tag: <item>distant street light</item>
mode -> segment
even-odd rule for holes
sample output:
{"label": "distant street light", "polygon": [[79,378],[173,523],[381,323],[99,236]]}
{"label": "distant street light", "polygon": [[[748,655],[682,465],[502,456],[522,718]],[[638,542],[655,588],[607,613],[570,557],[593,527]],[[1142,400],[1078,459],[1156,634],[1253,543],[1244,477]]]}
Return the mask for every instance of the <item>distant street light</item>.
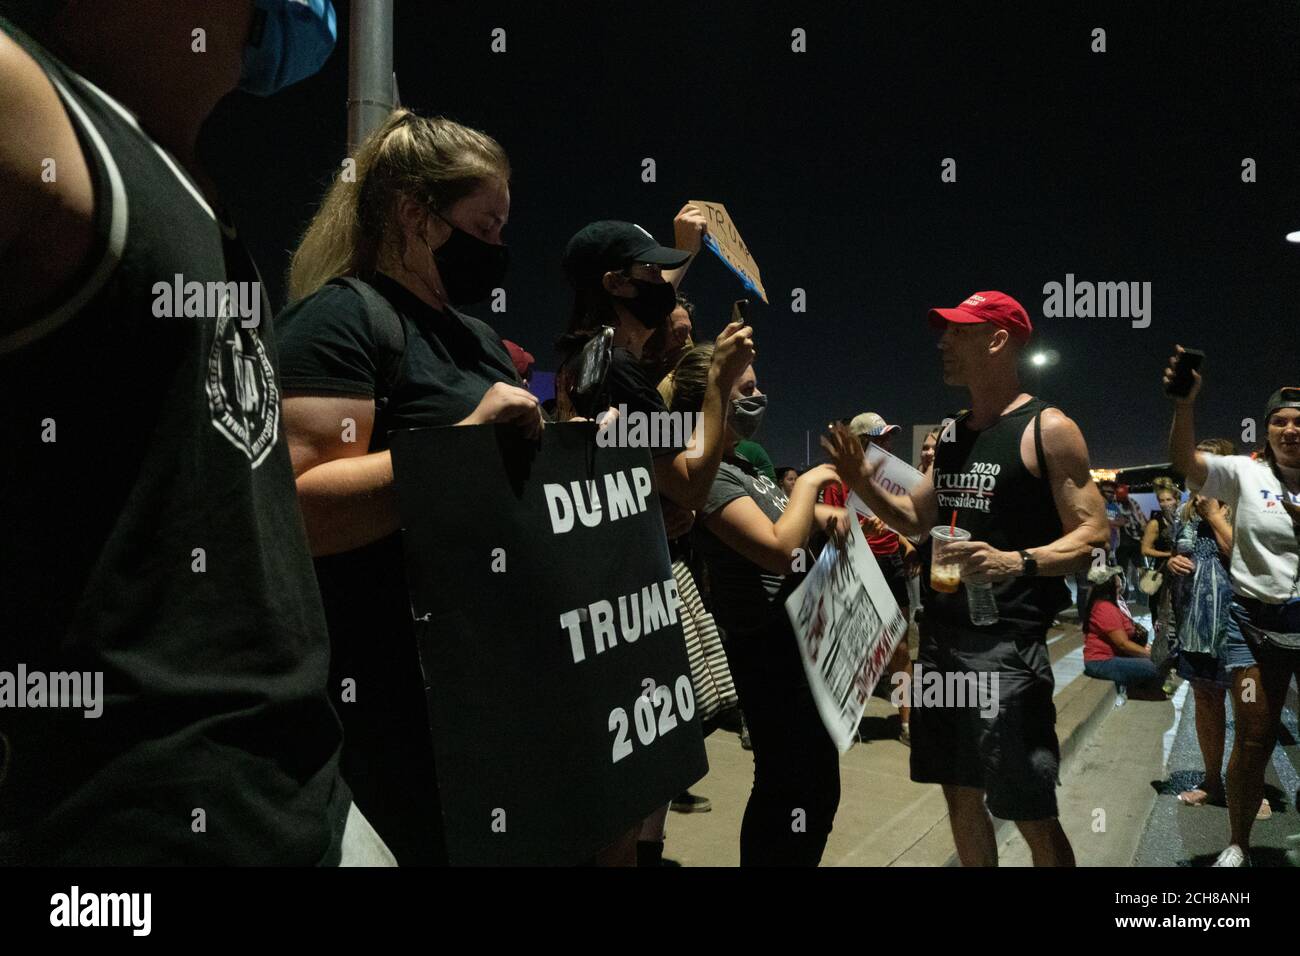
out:
{"label": "distant street light", "polygon": [[1046,354],[1042,352],[1039,352],[1032,355],[1031,360],[1032,364],[1039,367],[1045,366],[1047,364],[1048,358]]}
{"label": "distant street light", "polygon": [[1295,231],[1287,234],[1285,238],[1288,242],[1295,243],[1300,243],[1300,231]]}

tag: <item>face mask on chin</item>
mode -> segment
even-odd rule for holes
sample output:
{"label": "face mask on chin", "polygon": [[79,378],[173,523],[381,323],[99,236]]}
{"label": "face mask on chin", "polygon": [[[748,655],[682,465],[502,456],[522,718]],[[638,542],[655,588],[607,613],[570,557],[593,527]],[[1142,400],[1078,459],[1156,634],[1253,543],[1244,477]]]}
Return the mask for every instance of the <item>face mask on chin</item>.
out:
{"label": "face mask on chin", "polygon": [[468,305],[483,300],[502,284],[508,268],[509,260],[507,247],[486,242],[466,232],[435,211],[434,214],[452,229],[450,237],[435,251],[425,238],[425,243],[441,277],[447,300],[453,306]]}
{"label": "face mask on chin", "polygon": [[767,406],[767,396],[762,394],[743,397],[732,400],[730,417],[728,423],[733,432],[742,440],[751,439],[761,425]]}

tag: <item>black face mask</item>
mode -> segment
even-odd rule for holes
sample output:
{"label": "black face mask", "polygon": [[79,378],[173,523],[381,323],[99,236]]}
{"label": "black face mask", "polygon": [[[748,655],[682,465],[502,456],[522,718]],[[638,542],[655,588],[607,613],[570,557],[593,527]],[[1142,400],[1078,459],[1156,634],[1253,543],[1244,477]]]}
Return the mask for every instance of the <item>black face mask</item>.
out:
{"label": "black face mask", "polygon": [[430,250],[439,272],[449,303],[455,306],[471,304],[485,299],[504,280],[509,260],[507,247],[486,242],[464,231],[438,213],[433,212],[453,230],[449,239],[436,250]]}
{"label": "black face mask", "polygon": [[655,329],[663,326],[677,304],[675,287],[669,282],[657,283],[631,278],[629,279],[638,291],[637,297],[632,299],[618,297],[616,301],[625,307],[644,326],[649,329]]}

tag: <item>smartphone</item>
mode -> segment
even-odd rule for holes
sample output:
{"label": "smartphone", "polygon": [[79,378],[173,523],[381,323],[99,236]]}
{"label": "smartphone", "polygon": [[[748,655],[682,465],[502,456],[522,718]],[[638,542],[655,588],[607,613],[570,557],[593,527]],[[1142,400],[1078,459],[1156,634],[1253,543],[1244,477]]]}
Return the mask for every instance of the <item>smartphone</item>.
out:
{"label": "smartphone", "polygon": [[733,302],[732,318],[732,322],[740,322],[745,325],[751,325],[750,312],[750,300],[746,299],[738,299]]}
{"label": "smartphone", "polygon": [[1205,355],[1203,351],[1192,349],[1185,349],[1177,355],[1173,378],[1165,388],[1166,397],[1183,398],[1189,394],[1193,384],[1192,372],[1197,371],[1201,368]]}

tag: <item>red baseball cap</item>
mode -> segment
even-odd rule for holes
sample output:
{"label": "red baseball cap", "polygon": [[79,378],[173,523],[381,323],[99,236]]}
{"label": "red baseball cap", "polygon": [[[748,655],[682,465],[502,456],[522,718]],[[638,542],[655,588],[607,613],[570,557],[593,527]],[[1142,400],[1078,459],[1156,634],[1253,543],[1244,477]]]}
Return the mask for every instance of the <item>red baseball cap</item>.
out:
{"label": "red baseball cap", "polygon": [[942,329],[946,323],[973,324],[986,322],[1006,330],[1012,337],[1025,342],[1031,337],[1033,329],[1026,311],[1020,303],[1009,295],[996,291],[976,292],[954,308],[938,308],[930,310],[928,318],[932,327]]}
{"label": "red baseball cap", "polygon": [[521,380],[526,380],[531,369],[535,362],[534,356],[512,341],[508,340],[502,340],[504,345]]}

